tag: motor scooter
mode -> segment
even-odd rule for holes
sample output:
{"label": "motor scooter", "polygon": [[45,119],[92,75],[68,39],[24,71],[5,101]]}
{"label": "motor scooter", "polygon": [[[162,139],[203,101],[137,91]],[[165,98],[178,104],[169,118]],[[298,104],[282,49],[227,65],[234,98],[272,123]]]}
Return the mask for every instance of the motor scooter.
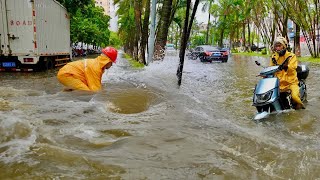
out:
{"label": "motor scooter", "polygon": [[[292,100],[291,96],[291,92],[280,92],[280,84],[279,80],[275,75],[276,72],[281,71],[289,59],[288,57],[281,65],[271,66],[267,67],[263,67],[263,69],[258,76],[262,77],[256,85],[254,90],[253,101],[253,106],[255,106],[257,110],[254,120],[258,120],[266,118],[272,113],[278,113],[284,111],[284,110],[295,109],[295,104]],[[304,102],[307,100],[307,92],[306,79],[309,73],[309,68],[305,65],[299,64],[297,68],[297,74],[299,82],[299,88],[301,101]],[[254,61],[259,66],[261,66],[260,62]]]}

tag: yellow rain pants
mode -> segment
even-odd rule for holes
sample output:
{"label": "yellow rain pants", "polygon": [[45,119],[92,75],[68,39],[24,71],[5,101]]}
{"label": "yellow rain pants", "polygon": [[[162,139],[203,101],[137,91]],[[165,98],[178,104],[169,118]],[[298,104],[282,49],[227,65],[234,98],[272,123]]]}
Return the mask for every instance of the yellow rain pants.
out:
{"label": "yellow rain pants", "polygon": [[101,88],[101,79],[104,72],[104,67],[107,63],[112,62],[108,57],[104,56],[98,56],[97,58],[93,59],[88,59],[71,62],[62,67],[59,71],[57,75],[57,77],[60,83],[64,85],[68,89],[76,90],[95,91],[99,91]]}

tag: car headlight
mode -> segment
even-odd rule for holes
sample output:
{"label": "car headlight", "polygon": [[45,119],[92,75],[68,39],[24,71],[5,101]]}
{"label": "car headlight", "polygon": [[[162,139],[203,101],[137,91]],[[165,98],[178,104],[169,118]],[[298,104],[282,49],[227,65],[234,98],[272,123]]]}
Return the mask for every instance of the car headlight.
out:
{"label": "car headlight", "polygon": [[263,103],[271,99],[271,98],[273,91],[268,91],[268,92],[261,94],[256,94],[256,102],[261,103]]}

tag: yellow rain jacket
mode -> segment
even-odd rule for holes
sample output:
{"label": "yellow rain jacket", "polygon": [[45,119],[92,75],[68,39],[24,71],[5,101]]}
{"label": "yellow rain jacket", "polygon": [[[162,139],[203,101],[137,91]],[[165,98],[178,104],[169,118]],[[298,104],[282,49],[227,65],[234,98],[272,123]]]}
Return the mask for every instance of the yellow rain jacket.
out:
{"label": "yellow rain jacket", "polygon": [[68,88],[74,90],[97,91],[101,90],[101,79],[104,72],[104,67],[107,63],[112,62],[107,56],[98,56],[97,58],[93,59],[88,59],[77,61],[71,62],[62,67],[59,71],[57,75],[57,77],[61,84],[62,84]]}
{"label": "yellow rain jacket", "polygon": [[284,56],[280,56],[276,51],[271,57],[270,64],[271,66],[275,65],[272,60],[273,57],[276,61],[278,65],[282,64],[289,56],[291,56],[288,61],[287,64],[287,70],[278,71],[275,75],[279,78],[280,82],[280,91],[283,92],[289,90],[291,90],[292,99],[298,104],[303,104],[301,101],[299,93],[299,88],[298,84],[299,82],[297,76],[297,71],[296,71],[298,63],[297,59],[295,54],[292,53],[287,51]]}

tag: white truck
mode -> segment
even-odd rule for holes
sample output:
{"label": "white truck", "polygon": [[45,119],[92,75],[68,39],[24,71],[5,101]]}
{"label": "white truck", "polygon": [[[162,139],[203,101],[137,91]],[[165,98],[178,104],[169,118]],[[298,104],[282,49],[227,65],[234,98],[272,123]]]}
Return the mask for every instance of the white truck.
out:
{"label": "white truck", "polygon": [[0,0],[0,71],[25,71],[44,70],[53,68],[57,66],[62,66],[71,60],[72,56],[70,38],[70,19],[67,11],[61,4],[54,0]]}

